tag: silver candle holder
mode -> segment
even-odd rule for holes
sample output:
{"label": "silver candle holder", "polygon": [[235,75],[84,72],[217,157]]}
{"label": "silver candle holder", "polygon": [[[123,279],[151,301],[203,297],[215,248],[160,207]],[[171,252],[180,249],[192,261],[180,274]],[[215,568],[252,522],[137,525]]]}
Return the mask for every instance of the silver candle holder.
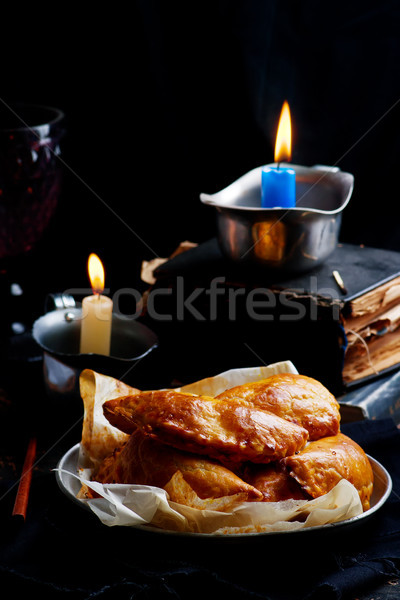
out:
{"label": "silver candle holder", "polygon": [[102,355],[94,353],[80,353],[80,336],[82,309],[76,305],[73,296],[62,294],[51,294],[49,308],[53,308],[37,319],[33,324],[32,333],[33,338],[43,351],[43,365],[45,389],[50,397],[79,397],[79,375],[83,369],[90,369],[102,374],[120,379],[134,387],[141,387],[154,378],[154,372],[157,372],[154,361],[154,352],[159,346],[158,336],[145,325],[135,320],[116,313],[112,315],[111,355]]}
{"label": "silver candle holder", "polygon": [[336,248],[341,225],[341,216],[351,197],[354,184],[354,176],[335,167],[316,165],[309,167],[281,163],[281,167],[290,167],[296,171],[296,206],[292,208],[261,208],[261,172],[264,167],[277,167],[276,163],[253,169],[216,194],[200,194],[201,202],[216,209],[217,215],[217,235],[222,254],[235,263],[260,266],[273,272],[297,274],[308,271],[324,262]]}

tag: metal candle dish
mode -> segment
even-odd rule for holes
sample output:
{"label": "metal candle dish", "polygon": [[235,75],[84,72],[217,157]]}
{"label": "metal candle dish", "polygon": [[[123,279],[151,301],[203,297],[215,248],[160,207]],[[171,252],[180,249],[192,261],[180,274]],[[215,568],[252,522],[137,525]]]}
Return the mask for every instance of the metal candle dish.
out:
{"label": "metal candle dish", "polygon": [[[338,168],[320,165],[308,167],[280,163],[282,167],[291,167],[296,172],[296,207],[287,209],[279,208],[261,208],[261,173],[263,166],[253,169],[222,190],[212,195],[202,193],[199,198],[204,204],[215,207],[217,211],[217,236],[222,253],[229,259],[237,263],[259,265],[274,272],[291,273],[300,273],[305,272],[323,263],[336,248],[341,224],[341,215],[349,201],[353,190],[354,178],[352,174],[342,171]],[[264,166],[277,167],[276,163]]]}
{"label": "metal candle dish", "polygon": [[95,354],[81,354],[79,350],[82,310],[76,307],[73,299],[69,296],[57,295],[52,298],[56,309],[48,312],[36,320],[33,326],[32,335],[43,351],[44,378],[46,390],[49,396],[79,396],[79,374],[84,369],[91,369],[102,374],[111,376],[135,387],[149,385],[149,380],[154,377],[155,365],[152,359],[159,342],[155,333],[142,323],[117,314],[112,315],[112,332],[110,356]]}

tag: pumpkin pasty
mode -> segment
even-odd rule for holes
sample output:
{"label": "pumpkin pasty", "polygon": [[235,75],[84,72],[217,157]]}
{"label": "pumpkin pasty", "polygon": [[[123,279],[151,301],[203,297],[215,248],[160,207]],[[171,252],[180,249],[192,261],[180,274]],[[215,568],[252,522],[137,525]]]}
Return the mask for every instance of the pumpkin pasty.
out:
{"label": "pumpkin pasty", "polygon": [[340,433],[335,436],[330,436],[311,442],[299,453],[283,459],[282,464],[286,466],[290,474],[312,498],[322,496],[331,490],[341,479],[345,479],[354,485],[359,493],[363,509],[368,510],[370,506],[370,499],[373,487],[373,473],[371,465],[365,452],[359,445],[346,435]]}
{"label": "pumpkin pasty", "polygon": [[207,455],[229,465],[248,461],[258,463],[267,463],[295,453],[304,447],[308,439],[308,431],[300,426],[239,399],[221,400],[206,396],[200,396],[168,390],[142,392],[136,395],[122,397],[105,402],[103,406],[104,414],[110,423],[126,433],[131,433],[137,426],[146,434],[161,442],[186,451]]}
{"label": "pumpkin pasty", "polygon": [[257,407],[270,412],[287,420],[303,427],[309,432],[309,439],[313,440],[330,435],[334,435],[339,432],[340,424],[340,407],[335,397],[330,393],[328,389],[315,379],[302,375],[287,373],[274,375],[261,381],[253,382],[231,388],[218,395],[218,399],[229,399],[240,398]]}
{"label": "pumpkin pasty", "polygon": [[[166,489],[170,495],[170,500],[181,502],[182,486],[177,487],[176,480],[178,476],[183,479],[188,489],[193,491],[200,499],[212,499],[230,496],[238,496],[241,501],[256,501],[262,499],[262,493],[220,464],[204,457],[178,450],[160,443],[137,430],[130,437],[126,444],[104,460],[92,476],[92,480],[104,483],[138,484],[153,486]],[[174,497],[174,489],[177,494],[179,488],[179,496]]]}

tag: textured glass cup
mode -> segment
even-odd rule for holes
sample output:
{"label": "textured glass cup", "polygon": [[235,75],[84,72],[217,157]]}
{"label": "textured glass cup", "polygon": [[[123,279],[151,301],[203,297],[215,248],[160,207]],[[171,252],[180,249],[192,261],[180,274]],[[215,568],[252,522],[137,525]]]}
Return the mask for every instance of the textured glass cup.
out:
{"label": "textured glass cup", "polygon": [[59,157],[60,153],[60,141],[64,134],[64,114],[60,109],[44,106],[21,104],[7,106],[3,104],[0,108],[0,263],[31,250],[44,232],[56,208],[60,192],[62,171]]}

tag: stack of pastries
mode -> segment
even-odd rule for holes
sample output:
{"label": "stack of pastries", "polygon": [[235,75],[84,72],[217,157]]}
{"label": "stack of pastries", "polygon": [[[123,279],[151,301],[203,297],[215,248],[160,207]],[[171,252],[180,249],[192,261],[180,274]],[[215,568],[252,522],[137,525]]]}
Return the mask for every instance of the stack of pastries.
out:
{"label": "stack of pastries", "polygon": [[111,424],[129,436],[127,441],[99,464],[91,478],[101,483],[143,484],[166,489],[171,501],[198,508],[226,509],[226,500],[261,502],[276,502],[289,499],[312,499],[327,494],[342,478],[347,480],[357,488],[364,511],[369,508],[373,485],[373,472],[368,458],[361,447],[340,431],[339,405],[335,398],[319,381],[303,375],[284,373],[228,389],[215,397],[185,393],[173,390],[139,391],[103,403],[103,413]]}

